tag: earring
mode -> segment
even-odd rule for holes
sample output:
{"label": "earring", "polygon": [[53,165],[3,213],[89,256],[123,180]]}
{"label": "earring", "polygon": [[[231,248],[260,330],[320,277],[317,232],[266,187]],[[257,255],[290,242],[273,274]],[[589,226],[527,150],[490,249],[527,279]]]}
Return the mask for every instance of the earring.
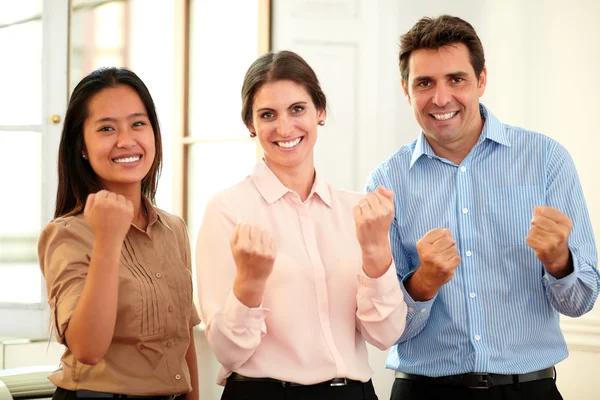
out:
{"label": "earring", "polygon": [[323,126],[325,125],[325,121],[324,120],[320,120],[318,123],[319,126]]}
{"label": "earring", "polygon": [[256,137],[256,133],[252,132],[251,131],[250,136],[251,138],[255,138]]}
{"label": "earring", "polygon": [[84,153],[82,153],[82,158],[86,160],[88,159],[87,155]]}

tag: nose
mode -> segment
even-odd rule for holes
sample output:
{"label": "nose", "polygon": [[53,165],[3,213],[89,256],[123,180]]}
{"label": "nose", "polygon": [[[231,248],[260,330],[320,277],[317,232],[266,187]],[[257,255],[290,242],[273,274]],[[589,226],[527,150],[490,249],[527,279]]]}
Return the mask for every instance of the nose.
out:
{"label": "nose", "polygon": [[118,135],[117,146],[119,148],[131,148],[135,146],[135,141],[133,133],[130,128],[131,127],[125,127],[121,129],[120,130]]}
{"label": "nose", "polygon": [[443,107],[451,101],[451,94],[449,88],[444,84],[438,84],[435,89],[435,92],[433,100],[434,104],[435,104],[440,107]]}
{"label": "nose", "polygon": [[293,124],[291,119],[287,115],[283,115],[278,119],[277,130],[278,135],[282,136],[283,137],[289,136],[292,134],[293,130]]}

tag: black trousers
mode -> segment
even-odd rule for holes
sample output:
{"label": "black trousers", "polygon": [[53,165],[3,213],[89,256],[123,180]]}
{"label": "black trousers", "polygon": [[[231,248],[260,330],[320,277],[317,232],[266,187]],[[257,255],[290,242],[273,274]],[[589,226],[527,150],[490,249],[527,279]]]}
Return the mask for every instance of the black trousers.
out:
{"label": "black trousers", "polygon": [[222,395],[221,400],[378,400],[371,381],[364,383],[350,383],[346,386],[334,387],[326,385],[284,386],[280,383],[272,382],[232,381],[228,380]]}
{"label": "black trousers", "polygon": [[472,389],[465,387],[432,384],[425,381],[415,381],[400,379],[395,379],[392,389],[391,400],[427,400],[432,399],[455,400],[563,400],[556,386],[555,380],[550,378],[512,385],[505,385],[497,386],[487,389]]}

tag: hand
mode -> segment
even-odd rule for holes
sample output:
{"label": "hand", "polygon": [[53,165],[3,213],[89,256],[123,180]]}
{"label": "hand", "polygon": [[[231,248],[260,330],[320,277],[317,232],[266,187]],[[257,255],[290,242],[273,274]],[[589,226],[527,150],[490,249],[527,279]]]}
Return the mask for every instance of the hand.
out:
{"label": "hand", "polygon": [[538,206],[534,208],[531,224],[530,232],[526,240],[528,246],[534,250],[538,258],[543,264],[548,273],[559,279],[566,276],[572,272],[573,268],[570,258],[570,251],[568,245],[568,240],[572,226],[572,221],[564,214],[559,210],[549,207]]}
{"label": "hand", "polygon": [[267,231],[262,230],[256,226],[242,223],[236,225],[230,241],[233,257],[236,264],[237,272],[234,284],[234,293],[239,300],[249,307],[257,307],[262,302],[262,298],[266,281],[271,274],[276,256],[276,248],[275,243]]}
{"label": "hand", "polygon": [[88,195],[84,210],[84,217],[91,227],[97,240],[113,240],[120,243],[123,241],[129,230],[134,216],[134,208],[132,202],[121,195],[104,190]]}
{"label": "hand", "polygon": [[460,265],[461,259],[449,229],[441,229],[437,228],[430,231],[417,242],[416,246],[420,261],[420,266],[407,283],[408,285],[407,289],[413,298],[418,301],[423,301],[428,300],[434,297],[442,286],[451,280],[454,274],[456,268]]}
{"label": "hand", "polygon": [[383,275],[388,269],[392,261],[392,256],[389,238],[389,229],[394,217],[394,195],[393,191],[379,186],[375,192],[368,193],[364,198],[360,200],[358,205],[353,208],[353,213],[356,226],[356,235],[362,251],[363,267],[365,274],[372,278],[377,278]]}

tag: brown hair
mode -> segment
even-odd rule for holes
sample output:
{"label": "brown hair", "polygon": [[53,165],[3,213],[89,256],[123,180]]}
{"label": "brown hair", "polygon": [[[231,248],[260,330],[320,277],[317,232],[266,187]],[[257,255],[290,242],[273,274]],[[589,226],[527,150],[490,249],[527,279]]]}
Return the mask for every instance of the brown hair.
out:
{"label": "brown hair", "polygon": [[159,124],[154,103],[148,89],[140,78],[133,72],[124,68],[101,68],[91,73],[82,79],[75,88],[71,96],[65,117],[59,148],[58,163],[58,186],[54,219],[68,214],[75,215],[82,212],[89,194],[104,189],[103,185],[89,163],[81,157],[84,145],[83,128],[85,120],[88,116],[88,103],[91,98],[104,89],[125,85],[129,86],[137,92],[145,107],[148,118],[154,132],[155,144],[155,156],[149,172],[142,180],[142,193],[154,204],[162,162],[162,144]]}
{"label": "brown hair", "polygon": [[290,80],[302,85],[310,95],[317,110],[326,110],[326,97],[321,88],[317,77],[314,71],[302,57],[295,53],[290,51],[281,51],[276,53],[268,53],[260,57],[251,64],[245,76],[241,92],[242,98],[242,107],[241,116],[244,123],[249,128],[252,124],[252,110],[255,94],[265,83],[282,80]]}
{"label": "brown hair", "polygon": [[460,18],[448,15],[443,15],[434,19],[425,17],[418,21],[408,32],[401,36],[400,43],[400,48],[399,61],[401,76],[404,81],[408,83],[409,71],[409,61],[412,51],[423,49],[438,49],[444,46],[460,43],[464,44],[468,48],[470,55],[470,62],[474,69],[477,79],[485,66],[485,60],[483,46],[473,26]]}

